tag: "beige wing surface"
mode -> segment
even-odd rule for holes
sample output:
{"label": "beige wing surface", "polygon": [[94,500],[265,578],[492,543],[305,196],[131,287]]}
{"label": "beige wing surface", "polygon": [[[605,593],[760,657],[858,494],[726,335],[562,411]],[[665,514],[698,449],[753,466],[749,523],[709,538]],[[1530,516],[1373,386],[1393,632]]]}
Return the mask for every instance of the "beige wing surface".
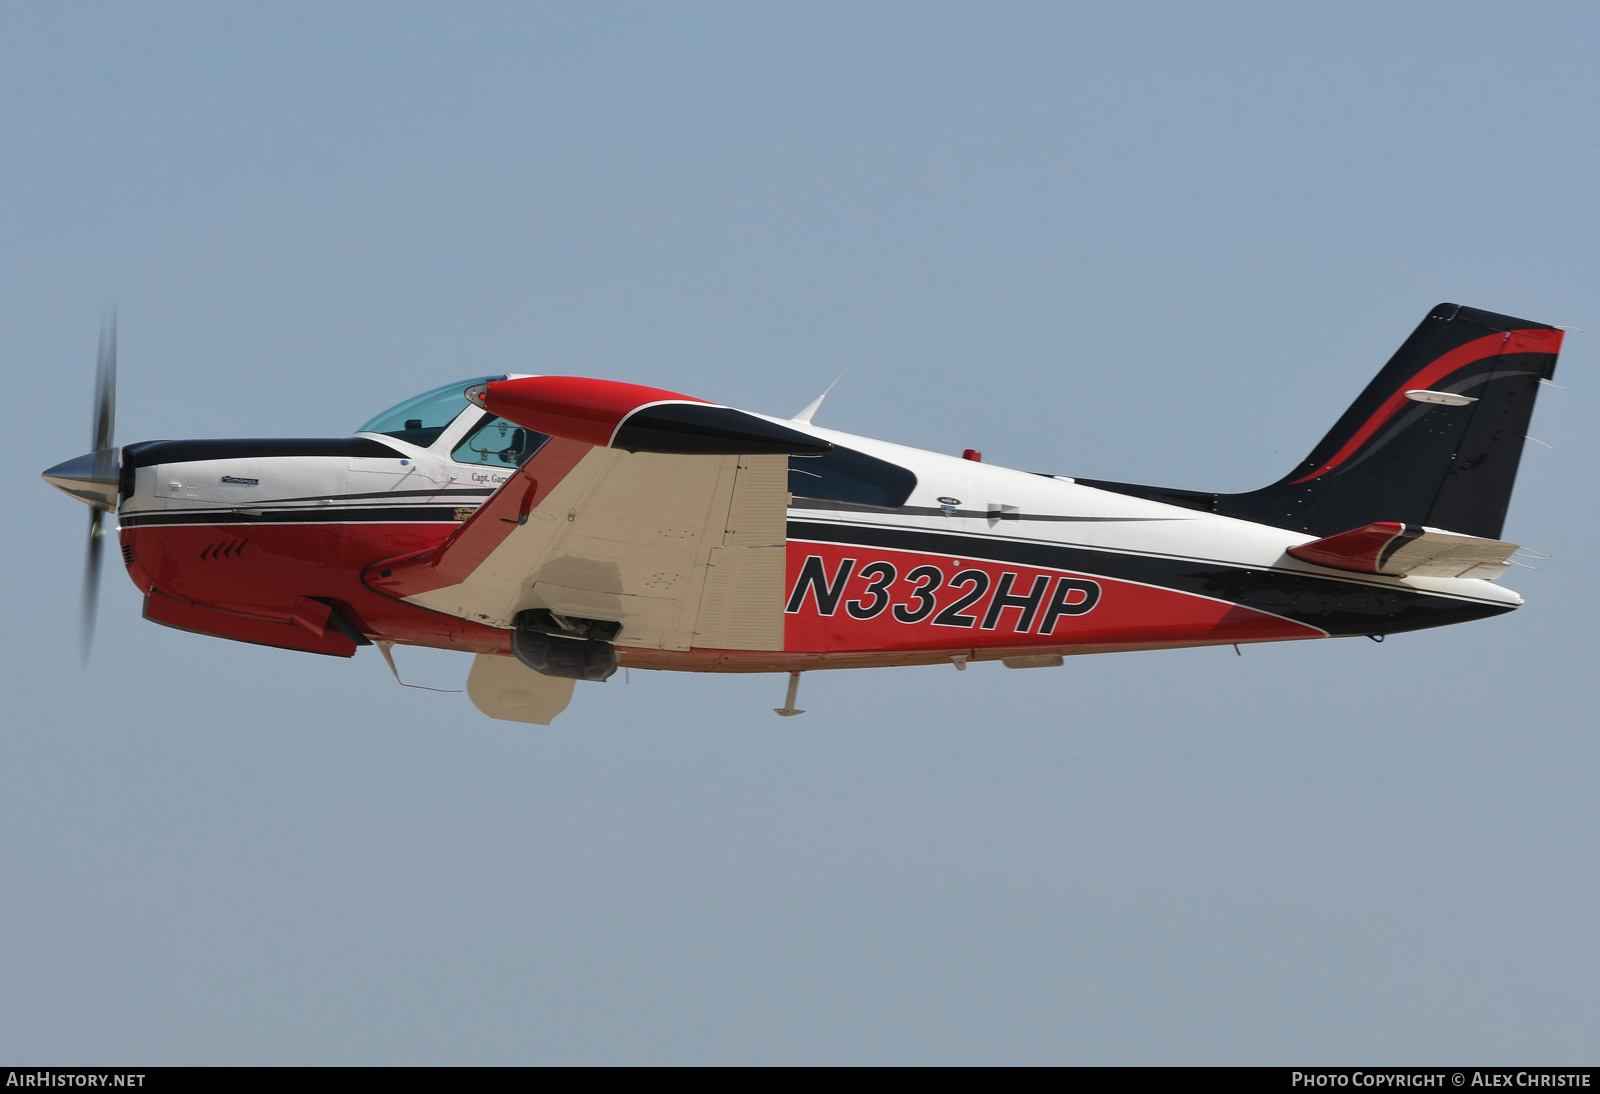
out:
{"label": "beige wing surface", "polygon": [[365,576],[371,587],[424,607],[501,628],[512,628],[520,612],[541,608],[563,617],[618,622],[617,645],[671,650],[706,649],[781,650],[783,643],[784,549],[787,500],[787,456],[629,452],[557,436],[550,440],[438,549],[375,565]]}

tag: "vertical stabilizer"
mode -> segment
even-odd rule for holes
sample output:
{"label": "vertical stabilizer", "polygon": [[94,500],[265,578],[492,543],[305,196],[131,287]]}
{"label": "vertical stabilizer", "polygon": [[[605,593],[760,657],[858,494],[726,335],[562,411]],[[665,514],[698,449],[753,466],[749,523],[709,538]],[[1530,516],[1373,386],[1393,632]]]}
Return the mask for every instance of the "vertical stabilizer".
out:
{"label": "vertical stabilizer", "polygon": [[1540,380],[1552,377],[1563,333],[1551,326],[1453,304],[1436,306],[1310,454],[1284,478],[1265,488],[1241,494],[1210,494],[1083,480],[1079,482],[1326,537],[1382,521],[1428,527],[1494,540],[1500,537]]}

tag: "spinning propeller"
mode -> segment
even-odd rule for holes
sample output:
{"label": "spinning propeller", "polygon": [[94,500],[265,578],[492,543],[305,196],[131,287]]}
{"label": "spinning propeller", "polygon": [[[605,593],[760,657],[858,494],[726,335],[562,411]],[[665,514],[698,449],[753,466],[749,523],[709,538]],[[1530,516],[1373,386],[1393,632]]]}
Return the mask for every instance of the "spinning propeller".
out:
{"label": "spinning propeller", "polygon": [[116,321],[114,311],[102,325],[99,347],[91,435],[92,451],[51,468],[43,474],[45,481],[91,506],[82,599],[81,632],[81,658],[87,664],[95,627],[102,550],[104,514],[116,508],[120,473],[119,452],[113,445],[115,407]]}

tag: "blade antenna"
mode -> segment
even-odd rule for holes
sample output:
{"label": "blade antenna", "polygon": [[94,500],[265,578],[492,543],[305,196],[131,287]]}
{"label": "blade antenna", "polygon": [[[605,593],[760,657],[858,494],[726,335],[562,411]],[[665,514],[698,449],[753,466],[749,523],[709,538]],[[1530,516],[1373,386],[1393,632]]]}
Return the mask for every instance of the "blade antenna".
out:
{"label": "blade antenna", "polygon": [[811,424],[814,415],[819,409],[827,396],[849,371],[848,366],[819,396],[789,420],[805,424]]}

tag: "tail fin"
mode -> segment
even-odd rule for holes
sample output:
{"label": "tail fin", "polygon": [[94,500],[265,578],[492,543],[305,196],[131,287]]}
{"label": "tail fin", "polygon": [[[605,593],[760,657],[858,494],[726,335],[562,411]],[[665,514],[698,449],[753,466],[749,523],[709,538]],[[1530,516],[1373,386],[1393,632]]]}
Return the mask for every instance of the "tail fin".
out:
{"label": "tail fin", "polygon": [[1207,494],[1078,479],[1083,483],[1326,537],[1379,522],[1421,525],[1488,539],[1500,537],[1540,379],[1552,377],[1563,332],[1550,326],[1452,304],[1436,306],[1306,459],[1276,484],[1244,494]]}

